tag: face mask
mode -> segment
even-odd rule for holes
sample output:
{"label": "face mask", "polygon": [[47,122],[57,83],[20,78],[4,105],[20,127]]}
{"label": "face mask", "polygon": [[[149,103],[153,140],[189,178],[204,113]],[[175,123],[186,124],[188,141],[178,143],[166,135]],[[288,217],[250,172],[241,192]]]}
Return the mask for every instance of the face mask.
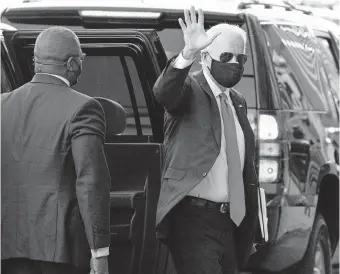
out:
{"label": "face mask", "polygon": [[241,79],[243,74],[244,69],[245,68],[238,63],[223,63],[212,59],[211,67],[210,72],[213,77],[218,83],[224,87],[229,88],[230,88],[236,85]]}
{"label": "face mask", "polygon": [[82,70],[81,69],[80,65],[76,62],[75,62],[77,65],[78,69],[74,71],[70,71],[70,73],[74,73],[76,77],[73,78],[73,76],[71,81],[70,79],[70,86],[75,86],[73,85],[77,84],[79,76],[80,76]]}

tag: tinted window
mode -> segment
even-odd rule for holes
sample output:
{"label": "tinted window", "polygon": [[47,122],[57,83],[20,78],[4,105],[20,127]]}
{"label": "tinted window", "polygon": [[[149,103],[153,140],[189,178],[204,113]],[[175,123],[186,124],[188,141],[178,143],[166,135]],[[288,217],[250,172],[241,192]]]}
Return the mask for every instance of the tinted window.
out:
{"label": "tinted window", "polygon": [[329,107],[329,115],[334,119],[338,118],[338,109],[340,105],[339,102],[339,72],[336,64],[336,60],[333,54],[331,47],[331,42],[328,38],[322,37],[317,38],[319,45],[319,55],[324,66],[324,73],[325,81],[324,81],[326,96]]}
{"label": "tinted window", "polygon": [[[121,104],[125,109],[127,113],[127,128],[121,135],[137,135],[137,125],[140,120],[142,135],[152,135],[151,125],[146,103],[140,79],[136,67],[134,59],[129,56],[114,56],[94,55],[100,53],[96,50],[89,50],[83,64],[83,71],[76,86],[73,88],[76,90],[93,97],[103,97],[111,99]],[[137,102],[137,108],[135,113],[133,107],[132,101]],[[124,65],[127,69],[128,75],[124,74]],[[129,80],[131,79],[131,84],[129,87]]]}
{"label": "tinted window", "polygon": [[[244,76],[237,86],[235,88],[244,96],[247,101],[248,107],[256,107],[256,100],[255,87],[253,65],[251,51],[249,45],[249,40],[247,43],[246,52],[248,55],[248,59],[245,65]],[[180,53],[184,46],[183,34],[180,28],[169,28],[158,31],[161,42],[168,58],[169,59],[176,55]],[[198,55],[191,68],[191,72],[200,71],[201,67],[200,63],[201,59]],[[245,24],[242,28],[247,32]]]}
{"label": "tinted window", "polygon": [[338,96],[339,86],[339,71],[336,64],[336,60],[333,54],[331,47],[331,42],[329,39],[322,37],[317,37],[320,47],[320,52],[321,58],[326,70],[330,85],[333,92],[335,92],[334,96]]}
{"label": "tinted window", "polygon": [[[144,66],[137,55],[127,55],[131,52],[124,51],[120,48],[90,48],[86,47],[82,49],[86,54],[83,64],[83,70],[78,82],[73,88],[78,91],[92,97],[104,97],[115,101],[121,104],[125,109],[127,113],[127,123],[125,131],[120,135],[123,135],[122,141],[127,140],[136,140],[132,138],[127,139],[124,136],[151,136],[153,135],[145,97],[138,71],[142,71],[142,67],[137,70],[137,62],[140,67]],[[25,77],[28,82],[33,76],[32,56],[33,52],[32,48],[25,48],[20,56],[21,66],[24,72]],[[138,138],[139,142],[143,140],[148,140],[148,138]]]}
{"label": "tinted window", "polygon": [[[12,75],[13,77],[13,73],[11,69],[11,63],[9,59],[9,56],[6,45],[5,44],[3,41],[3,37],[1,35],[1,93],[4,93],[9,92],[13,90],[13,86],[12,85],[14,84],[11,80],[10,76]],[[14,80],[13,78],[12,81]]]}
{"label": "tinted window", "polygon": [[336,99],[332,91],[328,77],[327,73],[324,66],[321,66],[320,68],[321,82],[325,95],[328,108],[328,112],[325,116],[324,122],[327,126],[333,123],[333,121],[337,121],[338,115],[338,111],[336,105]]}
{"label": "tinted window", "polygon": [[263,28],[272,53],[272,57],[284,109],[303,110],[309,110],[324,111],[328,109],[321,82],[320,69],[322,65],[317,55],[316,47],[316,42],[310,33],[305,27],[297,26],[264,24]]}
{"label": "tinted window", "polygon": [[1,63],[1,93],[4,93],[12,91],[12,88],[10,83],[9,78],[6,71],[5,70],[2,61]]}

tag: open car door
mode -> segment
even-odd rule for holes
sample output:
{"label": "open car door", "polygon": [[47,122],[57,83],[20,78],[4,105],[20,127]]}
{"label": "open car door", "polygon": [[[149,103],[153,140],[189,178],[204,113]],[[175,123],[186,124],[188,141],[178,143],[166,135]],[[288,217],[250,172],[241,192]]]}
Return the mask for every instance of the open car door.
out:
{"label": "open car door", "polygon": [[[111,242],[109,262],[110,273],[150,274],[155,272],[158,243],[155,236],[155,223],[156,209],[161,181],[162,155],[162,139],[163,110],[154,99],[152,92],[153,85],[166,61],[165,54],[155,31],[151,30],[136,31],[132,30],[88,30],[84,31],[75,31],[80,40],[83,50],[86,55],[83,65],[83,71],[74,89],[80,92],[93,97],[103,97],[116,101],[125,108],[127,115],[127,125],[125,130],[122,134],[108,138],[105,147],[106,156],[112,179],[111,192]],[[18,86],[30,81],[34,73],[32,59],[35,40],[40,30],[32,31],[4,31],[4,37],[11,57],[14,61]],[[108,119],[107,123],[113,122]]]}

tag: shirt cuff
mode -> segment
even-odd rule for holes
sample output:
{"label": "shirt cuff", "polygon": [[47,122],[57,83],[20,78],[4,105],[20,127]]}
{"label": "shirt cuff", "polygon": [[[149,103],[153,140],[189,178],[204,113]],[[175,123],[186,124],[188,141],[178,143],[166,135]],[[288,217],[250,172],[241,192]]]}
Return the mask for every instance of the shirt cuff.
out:
{"label": "shirt cuff", "polygon": [[105,248],[100,248],[95,250],[91,249],[92,258],[96,258],[105,257],[109,255],[109,247],[103,247]]}
{"label": "shirt cuff", "polygon": [[183,69],[191,65],[194,61],[194,59],[192,60],[188,60],[184,58],[182,52],[177,56],[177,57],[173,63],[173,67],[177,69]]}

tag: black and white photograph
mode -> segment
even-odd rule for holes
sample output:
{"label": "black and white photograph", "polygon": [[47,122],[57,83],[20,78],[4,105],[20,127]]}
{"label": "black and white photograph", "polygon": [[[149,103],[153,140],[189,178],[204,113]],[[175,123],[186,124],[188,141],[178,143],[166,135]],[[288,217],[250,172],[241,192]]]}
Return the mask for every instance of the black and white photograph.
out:
{"label": "black and white photograph", "polygon": [[340,83],[339,78],[340,26],[340,0],[14,0],[1,0],[1,107],[1,161],[1,241],[1,274],[339,274]]}

